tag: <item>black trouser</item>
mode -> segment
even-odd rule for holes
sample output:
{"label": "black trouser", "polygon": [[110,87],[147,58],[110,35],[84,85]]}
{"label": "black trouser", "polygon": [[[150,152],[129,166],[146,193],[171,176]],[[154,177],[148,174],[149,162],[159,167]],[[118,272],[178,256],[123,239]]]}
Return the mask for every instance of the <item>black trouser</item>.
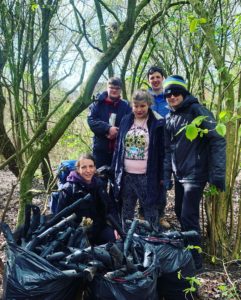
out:
{"label": "black trouser", "polygon": [[164,186],[161,186],[160,192],[160,196],[158,208],[159,216],[162,217],[165,215],[165,211],[166,203],[167,202],[166,199],[166,194],[167,192]]}
{"label": "black trouser", "polygon": [[[158,206],[158,211],[159,217],[164,217],[165,213],[166,201],[166,194],[167,192],[165,188],[163,187],[165,186],[161,186],[160,189],[160,196]],[[139,207],[138,211],[139,215],[144,216],[143,209],[140,203],[139,202]]]}
{"label": "black trouser", "polygon": [[[184,231],[194,230],[200,233],[198,237],[189,238],[188,243],[195,246],[201,246],[200,228],[199,219],[200,202],[202,197],[203,192],[206,182],[188,182],[182,183],[178,181],[175,181],[175,212],[178,219],[181,225],[181,230]],[[201,264],[201,257],[196,251],[192,251],[193,257],[196,265]]]}
{"label": "black trouser", "polygon": [[133,220],[135,213],[135,208],[138,198],[140,205],[143,209],[144,218],[151,223],[156,225],[158,221],[158,213],[156,204],[151,205],[147,204],[147,176],[144,174],[136,174],[124,173],[121,192],[122,204],[122,212],[121,210],[122,218],[122,222],[123,228],[126,232],[129,228],[129,226],[125,224],[125,220]]}
{"label": "black trouser", "polygon": [[96,164],[96,168],[98,168],[105,165],[110,166],[111,166],[112,161],[113,153],[109,153],[106,151],[99,151],[93,150],[93,154],[95,161]]}

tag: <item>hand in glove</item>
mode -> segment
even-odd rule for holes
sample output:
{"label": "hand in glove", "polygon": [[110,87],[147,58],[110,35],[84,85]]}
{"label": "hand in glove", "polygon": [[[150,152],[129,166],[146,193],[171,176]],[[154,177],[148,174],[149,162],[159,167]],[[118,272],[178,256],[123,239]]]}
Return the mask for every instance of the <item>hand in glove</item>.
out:
{"label": "hand in glove", "polygon": [[216,186],[217,190],[218,190],[222,192],[226,191],[225,190],[225,180],[219,179],[213,179],[215,180],[211,180],[210,183],[215,186]]}
{"label": "hand in glove", "polygon": [[163,184],[166,190],[171,190],[173,186],[173,181],[171,180],[165,180],[164,179]]}

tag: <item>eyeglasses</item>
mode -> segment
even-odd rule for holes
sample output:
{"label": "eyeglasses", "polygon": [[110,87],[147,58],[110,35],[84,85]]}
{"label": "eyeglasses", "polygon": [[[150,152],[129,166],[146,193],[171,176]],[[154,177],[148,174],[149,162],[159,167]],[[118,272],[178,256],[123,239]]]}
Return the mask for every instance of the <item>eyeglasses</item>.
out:
{"label": "eyeglasses", "polygon": [[120,87],[116,86],[109,86],[108,88],[112,90],[116,90],[117,91],[121,89]]}
{"label": "eyeglasses", "polygon": [[179,92],[173,92],[169,93],[166,93],[165,96],[166,98],[170,98],[173,94],[174,97],[180,96],[182,94]]}

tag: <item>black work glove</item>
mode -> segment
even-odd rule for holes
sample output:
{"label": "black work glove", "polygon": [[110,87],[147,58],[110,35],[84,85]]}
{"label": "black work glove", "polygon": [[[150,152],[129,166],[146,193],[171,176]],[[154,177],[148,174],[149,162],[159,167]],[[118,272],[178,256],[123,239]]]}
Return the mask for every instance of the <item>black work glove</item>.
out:
{"label": "black work glove", "polygon": [[217,190],[221,191],[222,192],[226,191],[225,190],[225,180],[221,179],[213,179],[209,182],[213,185],[216,186]]}
{"label": "black work glove", "polygon": [[163,182],[163,186],[164,186],[166,190],[171,190],[173,186],[173,181],[168,179],[169,180],[164,180]]}
{"label": "black work glove", "polygon": [[97,175],[98,173],[101,178],[102,176],[102,179],[106,180],[111,179],[109,180],[113,180],[114,176],[113,171],[110,166],[106,165],[104,165],[100,167],[97,170]]}

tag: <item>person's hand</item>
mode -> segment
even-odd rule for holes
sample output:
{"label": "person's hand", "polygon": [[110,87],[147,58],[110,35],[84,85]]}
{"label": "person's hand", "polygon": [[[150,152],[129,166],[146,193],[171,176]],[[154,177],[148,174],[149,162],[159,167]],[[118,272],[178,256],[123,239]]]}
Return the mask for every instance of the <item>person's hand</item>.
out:
{"label": "person's hand", "polygon": [[114,235],[116,240],[120,240],[121,238],[117,231],[115,229],[114,231]]}
{"label": "person's hand", "polygon": [[84,217],[82,223],[83,226],[88,226],[92,225],[93,221],[91,218]]}
{"label": "person's hand", "polygon": [[107,138],[113,140],[111,139],[115,139],[118,133],[119,128],[115,126],[113,126],[109,128],[109,131],[107,135]]}
{"label": "person's hand", "polygon": [[221,179],[221,180],[219,179],[215,179],[217,180],[212,180],[211,184],[215,186],[216,187],[218,191],[224,192],[225,190],[225,181]]}
{"label": "person's hand", "polygon": [[163,184],[166,190],[171,190],[173,186],[173,181],[171,180],[165,180],[164,179]]}

